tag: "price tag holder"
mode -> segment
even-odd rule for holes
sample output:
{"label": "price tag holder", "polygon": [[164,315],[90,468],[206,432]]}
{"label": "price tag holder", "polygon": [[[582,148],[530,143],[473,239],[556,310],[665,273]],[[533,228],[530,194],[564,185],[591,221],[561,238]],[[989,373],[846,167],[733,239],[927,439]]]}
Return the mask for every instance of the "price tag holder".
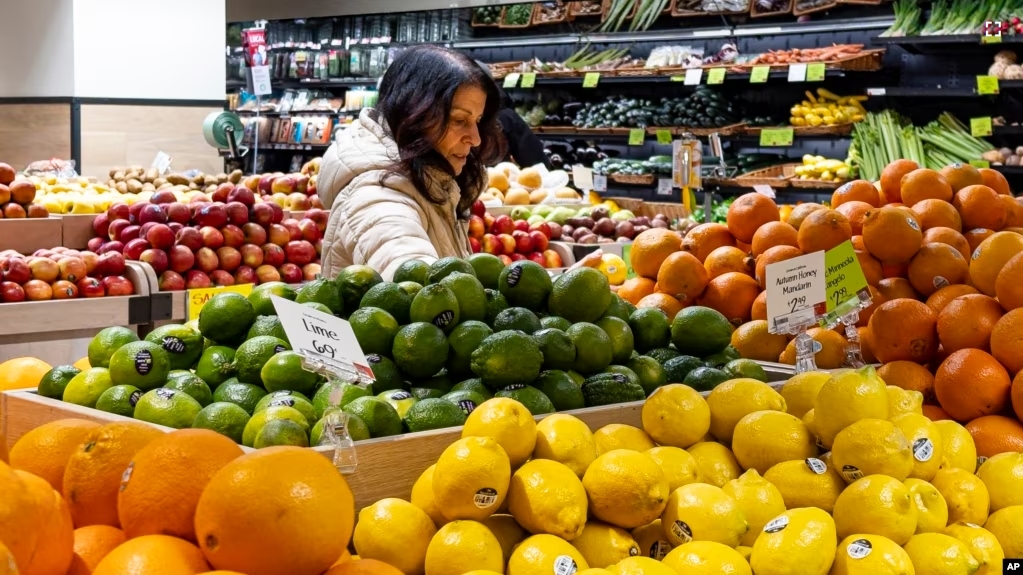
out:
{"label": "price tag holder", "polygon": [[593,174],[592,179],[593,187],[593,191],[600,192],[607,192],[607,179],[606,175],[598,174]]}
{"label": "price tag holder", "polygon": [[271,300],[293,349],[303,357],[303,368],[330,377],[364,385],[372,383],[375,379],[372,369],[360,345],[350,324],[345,320],[277,296],[272,296]]}
{"label": "price tag holder", "polygon": [[673,189],[673,180],[670,178],[659,178],[657,184],[657,195],[668,196],[672,195]]}
{"label": "price tag holder", "polygon": [[999,81],[997,77],[993,76],[982,75],[977,77],[977,93],[981,95],[995,95],[999,94]]}
{"label": "price tag holder", "polygon": [[636,273],[635,273],[631,263],[631,244],[622,244],[622,260],[626,263],[627,271],[627,279],[631,279],[636,277]]}
{"label": "price tag holder", "polygon": [[220,293],[230,292],[237,293],[246,297],[251,294],[254,284],[241,284],[239,285],[192,289],[186,291],[187,305],[187,315],[189,321],[197,320],[202,309],[211,298]]}
{"label": "price tag holder", "polygon": [[770,66],[753,66],[750,76],[750,83],[766,83],[769,77],[770,71],[771,70]]}
{"label": "price tag holder", "polygon": [[811,63],[807,65],[806,81],[817,82],[825,80],[826,71],[826,67],[824,63]]}
{"label": "price tag holder", "polygon": [[520,73],[511,73],[504,78],[503,85],[504,88],[515,88],[518,83],[520,77]]}
{"label": "price tag holder", "polygon": [[670,145],[672,142],[672,135],[670,129],[657,129],[656,132],[657,143],[663,145]]}
{"label": "price tag holder", "polygon": [[834,248],[825,252],[825,272],[828,313],[824,322],[832,322],[845,315],[858,309],[862,301],[871,301],[867,281],[853,247],[851,241],[847,241]]}
{"label": "price tag holder", "polygon": [[726,69],[722,67],[718,67],[716,68],[711,68],[708,73],[707,85],[722,84],[724,81],[726,73]]}
{"label": "price tag holder", "polygon": [[806,255],[769,265],[766,269],[767,297],[767,312],[770,333],[788,333],[799,327],[803,327],[815,324],[817,317],[827,312],[827,302],[825,272],[825,252],[819,251]]}
{"label": "price tag holder", "polygon": [[629,146],[642,146],[645,140],[646,134],[645,129],[641,128],[634,128],[629,130],[628,143]]}
{"label": "price tag holder", "polygon": [[794,134],[793,128],[765,128],[761,130],[760,139],[760,146],[791,146],[793,142]]}
{"label": "price tag holder", "polygon": [[703,68],[692,68],[686,70],[684,81],[684,85],[691,86],[699,85],[702,79],[703,73]]}
{"label": "price tag holder", "polygon": [[983,160],[971,160],[968,164],[976,168],[990,168],[990,162]]}
{"label": "price tag holder", "polygon": [[270,66],[254,66],[250,68],[250,76],[251,82],[250,91],[257,96],[267,95],[272,93],[272,86],[270,70]]}
{"label": "price tag holder", "polygon": [[1002,35],[1000,34],[986,35],[988,34],[981,34],[981,44],[999,44],[1003,42]]}
{"label": "price tag holder", "polygon": [[789,65],[788,70],[788,82],[805,82],[807,79],[807,72],[808,68],[806,63],[794,63]]}
{"label": "price tag holder", "polygon": [[536,78],[536,73],[532,72],[522,74],[520,85],[521,88],[532,88],[535,86]]}
{"label": "price tag holder", "polygon": [[595,88],[598,86],[600,79],[600,72],[587,72],[584,77],[582,87],[585,88]]}
{"label": "price tag holder", "polygon": [[670,79],[671,82],[683,82],[685,81],[685,77],[683,76],[671,76]]}
{"label": "price tag holder", "polygon": [[992,117],[978,117],[976,118],[971,118],[970,121],[971,135],[975,137],[986,137],[992,135]]}
{"label": "price tag holder", "polygon": [[593,170],[584,166],[576,165],[572,169],[572,177],[575,187],[579,189],[588,191],[594,189],[594,177]]}
{"label": "price tag holder", "polygon": [[760,194],[772,199],[776,199],[776,193],[773,187],[768,185],[754,185],[753,188],[756,193]]}

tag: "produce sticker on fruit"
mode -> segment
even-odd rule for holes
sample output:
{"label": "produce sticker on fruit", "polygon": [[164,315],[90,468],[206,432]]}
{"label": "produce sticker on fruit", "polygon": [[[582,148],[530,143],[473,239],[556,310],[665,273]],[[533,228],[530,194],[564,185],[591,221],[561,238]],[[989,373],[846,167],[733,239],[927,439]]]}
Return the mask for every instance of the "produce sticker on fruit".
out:
{"label": "produce sticker on fruit", "polygon": [[371,382],[375,380],[372,370],[350,324],[345,320],[274,295],[272,300],[283,328],[294,350],[304,357],[320,362],[326,370],[340,379],[349,379],[356,374],[362,382]]}
{"label": "produce sticker on fruit", "polygon": [[806,327],[816,322],[816,318],[827,311],[825,268],[825,252],[820,251],[769,265],[766,269],[767,283],[767,307],[769,327],[772,333],[787,333],[800,326]]}
{"label": "produce sticker on fruit", "polygon": [[251,293],[254,286],[253,284],[239,284],[241,285],[210,287],[212,288],[200,288],[187,290],[187,308],[189,320],[197,320],[200,312],[207,302],[214,296],[220,293],[227,292],[232,292],[240,294],[247,297]]}

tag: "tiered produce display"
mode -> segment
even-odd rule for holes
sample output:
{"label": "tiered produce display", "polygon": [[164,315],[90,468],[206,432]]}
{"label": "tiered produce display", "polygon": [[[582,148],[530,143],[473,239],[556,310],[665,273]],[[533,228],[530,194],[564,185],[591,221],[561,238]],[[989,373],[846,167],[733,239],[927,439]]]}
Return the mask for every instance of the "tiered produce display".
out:
{"label": "tiered produce display", "polygon": [[124,257],[118,253],[107,253],[99,254],[89,251],[80,251],[57,246],[51,250],[39,250],[28,256],[12,250],[0,251],[0,303],[14,303],[26,301],[41,301],[130,295],[134,294],[134,285],[124,276],[126,267]]}

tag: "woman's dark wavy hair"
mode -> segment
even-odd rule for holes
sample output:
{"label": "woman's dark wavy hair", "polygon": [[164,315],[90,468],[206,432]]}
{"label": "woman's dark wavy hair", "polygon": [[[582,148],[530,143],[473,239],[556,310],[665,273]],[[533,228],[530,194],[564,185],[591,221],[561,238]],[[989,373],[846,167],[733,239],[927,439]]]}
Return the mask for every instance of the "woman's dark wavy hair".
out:
{"label": "woman's dark wavy hair", "polygon": [[[462,216],[487,186],[486,167],[503,159],[506,144],[497,117],[501,104],[501,96],[494,81],[472,59],[461,53],[430,45],[411,47],[398,56],[388,68],[381,82],[377,109],[382,115],[400,152],[400,162],[393,168],[396,173],[409,178],[419,191],[432,203],[443,204],[447,199],[433,190],[430,167],[453,177],[462,191],[457,213]],[[461,173],[457,177],[448,161],[433,148],[443,136],[449,123],[451,106],[455,92],[462,86],[476,86],[486,93],[486,103],[479,127],[481,145],[472,149]]]}

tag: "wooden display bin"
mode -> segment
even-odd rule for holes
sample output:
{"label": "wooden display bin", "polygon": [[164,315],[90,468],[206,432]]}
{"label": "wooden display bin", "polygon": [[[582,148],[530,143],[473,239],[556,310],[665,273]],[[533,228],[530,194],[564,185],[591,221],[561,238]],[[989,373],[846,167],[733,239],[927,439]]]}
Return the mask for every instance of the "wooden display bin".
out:
{"label": "wooden display bin", "polygon": [[62,245],[70,249],[83,250],[87,249],[87,244],[95,235],[93,228],[93,222],[98,214],[67,214],[60,217],[62,226]]}
{"label": "wooden display bin", "polygon": [[52,215],[48,218],[0,219],[0,251],[10,249],[15,250],[23,254],[28,255],[39,249],[49,249],[62,246],[62,217]]}

